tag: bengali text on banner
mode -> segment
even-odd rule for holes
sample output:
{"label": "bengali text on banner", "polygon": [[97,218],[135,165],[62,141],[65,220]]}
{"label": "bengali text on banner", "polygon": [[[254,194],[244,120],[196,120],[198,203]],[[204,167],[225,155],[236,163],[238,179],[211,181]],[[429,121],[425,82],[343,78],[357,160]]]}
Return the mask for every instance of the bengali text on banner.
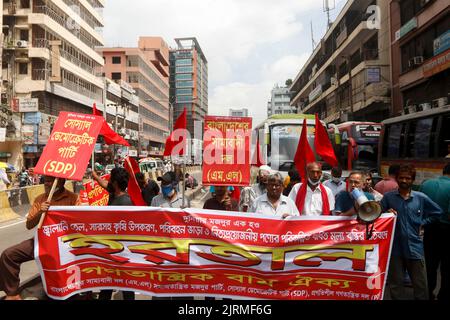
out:
{"label": "bengali text on banner", "polygon": [[85,174],[88,163],[93,151],[101,128],[104,121],[102,117],[85,114],[66,112],[61,112],[56,122],[48,142],[34,170],[35,173],[45,175],[72,180],[81,181]]}
{"label": "bengali text on banner", "polygon": [[250,168],[251,164],[250,149],[252,122],[252,118],[244,117],[229,117],[207,116],[205,120],[203,163],[203,185],[242,186],[248,186],[250,183]]}
{"label": "bengali text on banner", "polygon": [[392,246],[395,218],[394,214],[386,214],[376,221],[372,238],[366,241],[365,225],[348,217],[301,217],[285,220],[264,216],[251,216],[238,213],[225,213],[196,209],[166,209],[131,207],[52,207],[45,219],[43,227],[38,230],[35,238],[36,258],[47,294],[53,299],[65,299],[77,293],[101,289],[131,290],[154,296],[211,296],[235,298],[317,300],[329,299],[378,300],[383,299],[389,257]]}

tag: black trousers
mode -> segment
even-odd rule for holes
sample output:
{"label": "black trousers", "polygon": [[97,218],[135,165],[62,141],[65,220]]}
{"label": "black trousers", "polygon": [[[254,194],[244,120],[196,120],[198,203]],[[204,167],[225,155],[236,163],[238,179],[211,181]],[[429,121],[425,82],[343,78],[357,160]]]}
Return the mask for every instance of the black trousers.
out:
{"label": "black trousers", "polygon": [[427,274],[427,279],[429,295],[429,300],[435,300],[435,296],[433,292],[435,291],[437,283],[437,274],[438,270],[441,260],[441,248],[442,246],[440,242],[441,235],[440,234],[440,223],[433,223],[433,224],[425,226],[424,231],[424,249],[426,266]]}
{"label": "black trousers", "polygon": [[[101,290],[98,299],[101,300],[111,300],[112,296],[113,290]],[[135,300],[135,293],[131,291],[122,291],[124,301],[125,300]]]}
{"label": "black trousers", "polygon": [[427,273],[427,283],[428,281],[430,299],[434,300],[436,297],[433,293],[437,286],[437,273],[440,265],[441,283],[441,287],[437,297],[437,300],[450,301],[450,249],[448,245],[450,238],[450,225],[441,223],[436,223],[425,227],[424,240],[424,245]]}

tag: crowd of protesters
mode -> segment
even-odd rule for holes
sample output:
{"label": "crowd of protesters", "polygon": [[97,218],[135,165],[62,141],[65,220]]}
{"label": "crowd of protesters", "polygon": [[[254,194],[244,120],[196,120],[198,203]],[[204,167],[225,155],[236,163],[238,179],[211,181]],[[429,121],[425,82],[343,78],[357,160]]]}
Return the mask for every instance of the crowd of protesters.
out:
{"label": "crowd of protesters", "polygon": [[[272,171],[269,166],[259,167],[256,184],[243,188],[228,186],[212,186],[211,191],[211,198],[204,203],[204,210],[230,211],[279,217],[287,222],[291,217],[332,215],[337,216],[356,216],[360,208],[351,191],[360,189],[368,199],[379,202],[384,212],[390,212],[398,215],[389,269],[388,283],[392,299],[402,299],[405,295],[405,272],[410,277],[415,299],[430,299],[449,300],[449,284],[450,259],[446,243],[449,237],[450,221],[450,164],[443,169],[443,175],[437,179],[429,180],[422,184],[420,192],[411,190],[416,177],[416,169],[410,165],[390,166],[389,176],[374,186],[372,174],[368,172],[351,172],[348,178],[344,181],[341,168],[332,168],[330,180],[322,181],[323,173],[321,163],[308,163],[305,177],[300,177],[297,171],[293,170],[289,172],[288,178],[284,179],[280,173]],[[168,171],[155,181],[146,179],[142,173],[136,174],[136,179],[141,189],[143,199],[148,206],[166,208],[189,208],[191,203],[180,194],[179,177],[174,171]],[[3,251],[0,258],[0,287],[7,295],[6,299],[21,299],[18,291],[20,264],[34,259],[34,241],[31,239]],[[27,228],[32,230],[38,223],[40,218],[52,205],[80,205],[78,197],[64,188],[64,180],[59,180],[58,189],[50,203],[46,200],[54,178],[44,177],[45,193],[36,199],[27,217]],[[127,190],[129,175],[125,168],[117,167],[111,171],[110,181],[103,180],[100,176],[100,172],[93,171],[92,176],[109,194],[109,206],[129,206],[133,205]],[[110,300],[112,295],[112,290],[102,290],[99,296],[100,300]],[[437,272],[440,267],[441,281],[439,294],[435,297],[434,293],[437,286]],[[134,292],[123,292],[124,299],[134,299]],[[195,178],[185,175],[192,189],[196,183]]]}

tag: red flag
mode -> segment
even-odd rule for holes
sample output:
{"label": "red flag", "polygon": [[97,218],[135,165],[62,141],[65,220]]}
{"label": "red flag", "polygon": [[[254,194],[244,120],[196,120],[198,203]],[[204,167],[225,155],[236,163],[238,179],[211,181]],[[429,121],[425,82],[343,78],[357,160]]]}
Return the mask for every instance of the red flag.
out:
{"label": "red flag", "polygon": [[103,112],[102,112],[96,108],[96,103],[94,103],[93,106],[93,114],[98,116],[102,116],[103,118]]}
{"label": "red flag", "polygon": [[[130,144],[122,137],[110,128],[105,119],[99,134],[103,136],[106,144],[110,145],[115,144],[126,146],[130,146]],[[95,115],[102,116],[103,118],[103,113],[99,110],[96,108],[96,104],[94,102],[93,109],[93,114]]]}
{"label": "red flag", "polygon": [[333,167],[338,166],[338,162],[333,148],[327,132],[322,124],[319,119],[318,114],[315,115],[316,121],[315,144],[315,148],[317,153],[322,159]]}
{"label": "red flag", "polygon": [[129,174],[128,193],[132,201],[135,206],[147,206],[147,204],[142,197],[142,193],[136,178],[135,174],[140,172],[139,166],[137,162],[132,158],[126,156],[124,163],[124,167]]}
{"label": "red flag", "polygon": [[306,165],[316,161],[314,153],[311,148],[308,141],[307,136],[307,122],[305,118],[304,120],[303,127],[299,143],[294,160],[297,170],[305,184],[307,180]]}
{"label": "red flag", "polygon": [[[172,134],[166,139],[166,143],[165,147],[164,156],[171,156],[173,150],[177,145],[183,141],[185,143],[187,138],[184,134],[180,139],[175,140],[174,131],[178,130],[176,129],[181,129],[186,130],[187,126],[187,111],[184,107],[184,111],[176,121],[173,130]],[[186,150],[186,146],[185,146],[179,151],[178,155],[182,156],[184,151]]]}

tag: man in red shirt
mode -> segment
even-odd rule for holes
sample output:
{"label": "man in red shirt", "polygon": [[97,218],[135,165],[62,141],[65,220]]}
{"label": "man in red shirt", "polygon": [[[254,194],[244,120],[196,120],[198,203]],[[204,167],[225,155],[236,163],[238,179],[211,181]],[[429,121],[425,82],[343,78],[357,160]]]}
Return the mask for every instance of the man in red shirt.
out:
{"label": "man in red shirt", "polygon": [[381,181],[376,184],[375,189],[377,191],[383,195],[389,192],[393,191],[398,190],[398,184],[396,180],[396,177],[401,166],[397,165],[391,165],[389,168],[388,174],[389,176],[385,178]]}

